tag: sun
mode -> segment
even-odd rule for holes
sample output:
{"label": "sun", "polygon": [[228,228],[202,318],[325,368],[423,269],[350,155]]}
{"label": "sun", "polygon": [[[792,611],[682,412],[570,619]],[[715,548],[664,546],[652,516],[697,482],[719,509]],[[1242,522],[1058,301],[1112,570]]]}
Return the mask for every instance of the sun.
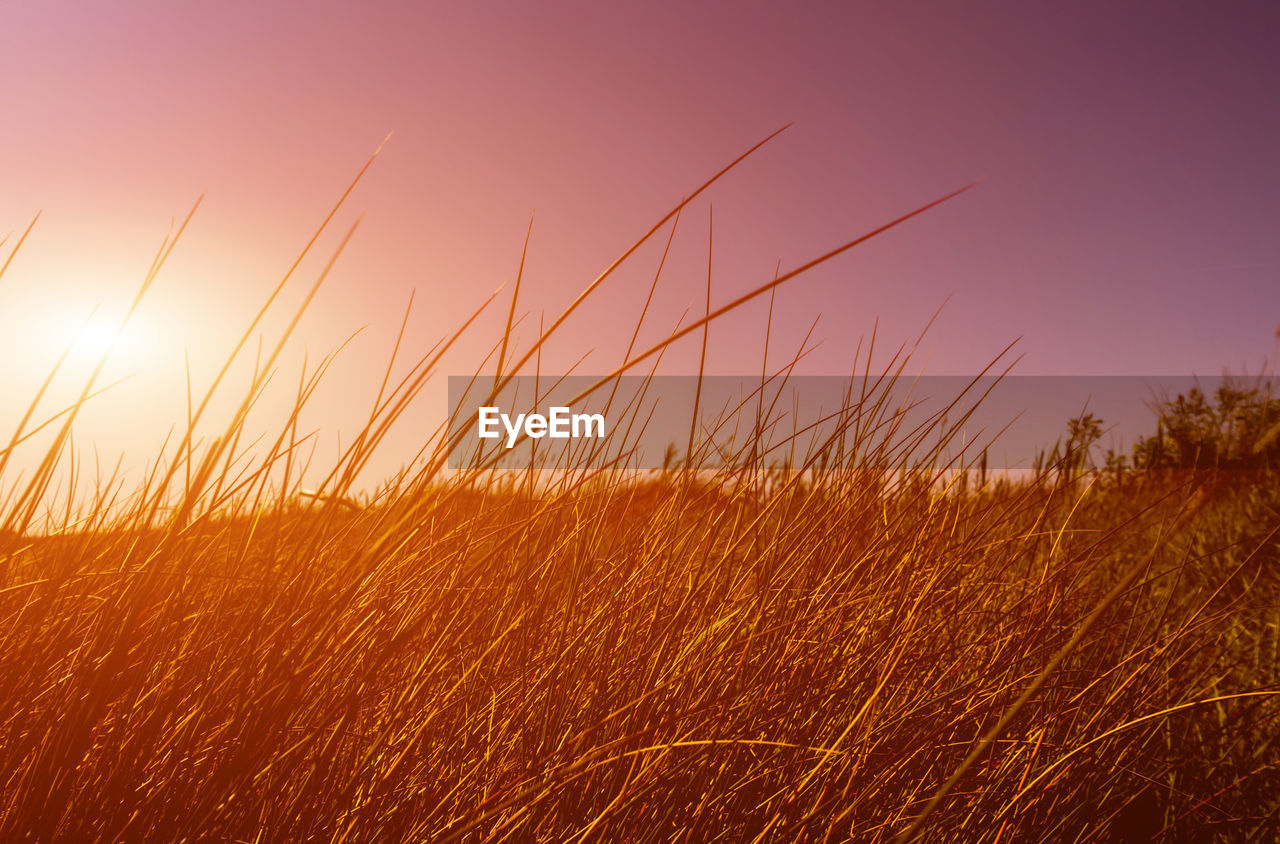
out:
{"label": "sun", "polygon": [[144,321],[137,314],[126,320],[124,311],[116,308],[99,308],[88,314],[66,315],[54,318],[47,340],[50,344],[50,353],[59,355],[66,353],[68,363],[77,362],[91,364],[107,359],[120,363],[137,358],[149,344],[144,341],[150,332]]}
{"label": "sun", "polygon": [[77,357],[90,357],[97,358],[110,353],[120,342],[124,334],[119,320],[94,315],[76,331],[70,343],[71,354]]}

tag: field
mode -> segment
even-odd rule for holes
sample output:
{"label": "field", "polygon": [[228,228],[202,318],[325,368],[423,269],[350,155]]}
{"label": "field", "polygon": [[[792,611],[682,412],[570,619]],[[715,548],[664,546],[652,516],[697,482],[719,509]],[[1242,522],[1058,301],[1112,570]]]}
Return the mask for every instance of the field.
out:
{"label": "field", "polygon": [[[842,412],[843,439],[803,453],[788,467],[757,460],[719,471],[687,464],[639,477],[582,466],[551,475],[443,471],[443,441],[425,467],[361,495],[353,478],[437,365],[429,356],[386,384],[367,426],[319,489],[301,489],[292,423],[254,461],[240,461],[243,420],[275,358],[269,355],[221,437],[196,440],[199,415],[136,491],[99,481],[87,497],[60,499],[54,471],[68,464],[74,410],[51,419],[52,446],[33,474],[4,477],[0,552],[0,839],[7,841],[1003,841],[1274,840],[1280,833],[1280,488],[1268,470],[1094,470],[1059,461],[1019,480],[960,471],[929,447],[898,452],[881,433],[899,409],[852,401]],[[499,375],[524,368],[561,318],[518,355],[497,337]],[[26,421],[0,459],[7,460],[34,426]],[[651,354],[720,315],[708,312]],[[751,293],[770,293],[805,267]]]}

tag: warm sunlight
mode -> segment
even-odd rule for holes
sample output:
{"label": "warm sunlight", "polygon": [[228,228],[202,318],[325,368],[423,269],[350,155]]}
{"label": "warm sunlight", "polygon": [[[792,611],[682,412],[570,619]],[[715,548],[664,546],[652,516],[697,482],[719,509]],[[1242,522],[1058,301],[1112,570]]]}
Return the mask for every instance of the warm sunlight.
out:
{"label": "warm sunlight", "polygon": [[109,353],[125,333],[119,322],[95,315],[74,334],[71,343],[71,353],[78,356],[99,357]]}
{"label": "warm sunlight", "polygon": [[105,358],[113,363],[136,367],[159,353],[147,320],[136,314],[126,321],[124,309],[97,307],[86,316],[83,312],[62,314],[49,319],[49,329],[44,334],[46,340],[43,355],[61,356],[65,351],[69,365],[93,365]]}
{"label": "warm sunlight", "polygon": [[111,844],[122,841],[731,844],[1280,841],[1280,163],[1280,4],[1086,0],[1080,3],[749,3],[310,2],[1,2],[0,119],[0,842]]}

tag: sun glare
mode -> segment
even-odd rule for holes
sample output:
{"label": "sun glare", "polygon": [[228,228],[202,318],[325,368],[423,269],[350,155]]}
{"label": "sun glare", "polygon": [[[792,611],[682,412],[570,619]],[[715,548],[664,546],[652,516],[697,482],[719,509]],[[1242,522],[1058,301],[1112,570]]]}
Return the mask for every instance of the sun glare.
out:
{"label": "sun glare", "polygon": [[118,321],[111,321],[95,317],[76,332],[71,345],[72,354],[79,356],[88,356],[97,357],[111,351],[121,338],[122,332]]}
{"label": "sun glare", "polygon": [[92,363],[105,356],[120,363],[122,358],[135,358],[142,350],[144,336],[148,333],[145,326],[136,316],[124,324],[122,311],[102,309],[87,317],[82,314],[55,320],[55,329],[48,334],[49,353],[59,355],[66,351],[70,362]]}

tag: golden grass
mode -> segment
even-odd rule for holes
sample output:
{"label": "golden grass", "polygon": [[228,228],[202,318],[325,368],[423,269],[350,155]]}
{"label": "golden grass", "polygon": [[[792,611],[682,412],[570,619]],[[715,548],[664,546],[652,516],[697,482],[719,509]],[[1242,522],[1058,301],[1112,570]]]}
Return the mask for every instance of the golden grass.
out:
{"label": "golden grass", "polygon": [[[842,439],[806,452],[786,472],[749,459],[739,470],[679,470],[644,479],[582,468],[533,483],[533,476],[442,471],[449,437],[437,435],[425,468],[393,479],[372,499],[356,493],[356,476],[453,343],[449,337],[397,382],[387,374],[368,424],[318,488],[303,495],[296,461],[296,415],[247,469],[238,458],[244,418],[272,365],[261,366],[221,436],[198,445],[199,401],[184,435],[137,491],[75,503],[50,500],[53,472],[67,456],[75,406],[50,421],[57,438],[36,472],[4,491],[0,560],[0,839],[43,841],[884,841],[917,837],[933,841],[1274,839],[1280,814],[1280,617],[1276,563],[1280,500],[1268,476],[1149,473],[1064,483],[1051,472],[1025,483],[956,484],[938,450],[893,451],[886,443],[897,410],[860,399],[842,410]],[[536,362],[539,347],[613,270],[612,266],[520,356],[503,335],[496,383]],[[816,265],[814,261],[683,327],[668,343]],[[661,354],[666,343],[631,354],[614,375]],[[32,411],[0,456],[5,462],[31,430]]]}

